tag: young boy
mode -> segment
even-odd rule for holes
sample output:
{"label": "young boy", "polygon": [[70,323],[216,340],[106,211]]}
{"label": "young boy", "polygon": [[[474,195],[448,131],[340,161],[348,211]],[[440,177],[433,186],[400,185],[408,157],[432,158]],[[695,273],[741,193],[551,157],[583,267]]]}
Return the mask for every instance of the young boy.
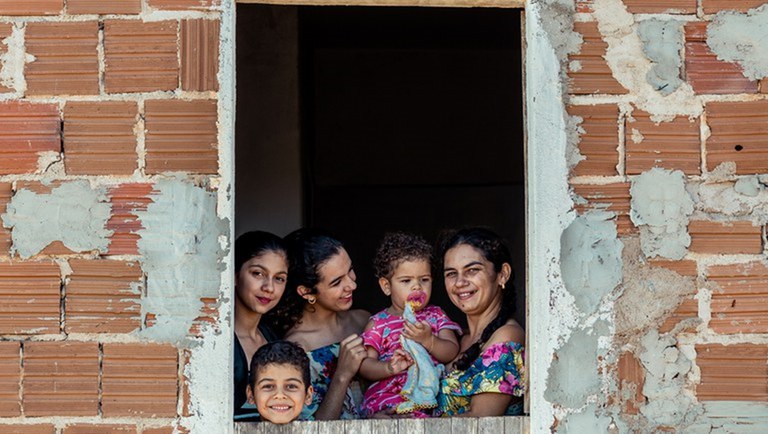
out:
{"label": "young boy", "polygon": [[312,401],[313,389],[310,383],[309,360],[304,350],[296,344],[286,341],[275,341],[264,345],[257,350],[251,361],[249,379],[249,384],[246,391],[249,403],[256,405],[262,421],[267,421],[277,424],[286,424],[298,418],[304,406]]}

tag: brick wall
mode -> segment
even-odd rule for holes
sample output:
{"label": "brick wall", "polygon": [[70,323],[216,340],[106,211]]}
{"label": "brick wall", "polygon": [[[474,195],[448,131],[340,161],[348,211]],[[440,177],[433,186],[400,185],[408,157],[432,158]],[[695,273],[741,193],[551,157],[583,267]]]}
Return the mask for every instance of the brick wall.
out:
{"label": "brick wall", "polygon": [[[3,58],[0,80],[0,215],[21,191],[50,194],[55,188],[85,179],[93,189],[103,191],[110,210],[104,229],[110,232],[106,249],[79,249],[63,240],[54,240],[30,258],[18,254],[11,228],[0,228],[0,433],[169,433],[183,424],[185,393],[184,369],[189,360],[185,345],[143,338],[139,332],[151,326],[156,314],[142,309],[141,300],[148,289],[138,246],[143,225],[138,215],[155,201],[157,180],[173,174],[178,180],[212,190],[219,173],[218,140],[218,91],[220,6],[218,1],[180,0],[0,0],[0,54]],[[216,322],[218,299],[205,299],[198,315],[205,324]],[[188,332],[194,336],[205,326],[199,320]]]}
{"label": "brick wall", "polygon": [[[650,263],[695,279],[695,292],[674,302],[662,318],[650,318],[639,334],[651,329],[674,334],[671,343],[692,359],[692,368],[684,373],[680,394],[690,392],[696,399],[688,405],[678,396],[662,405],[686,415],[689,406],[722,401],[740,401],[765,404],[768,400],[768,375],[765,343],[768,336],[767,272],[765,250],[768,159],[767,102],[763,96],[768,80],[746,78],[740,65],[718,59],[707,43],[707,27],[721,10],[745,12],[765,2],[700,0],[660,1],[623,1],[635,32],[641,21],[653,19],[679,19],[682,27],[680,76],[684,84],[673,98],[663,99],[641,81],[633,81],[624,53],[610,52],[614,19],[596,10],[598,2],[577,0],[574,30],[584,38],[580,50],[569,55],[567,114],[576,117],[581,128],[577,147],[584,158],[571,169],[569,182],[573,196],[578,196],[576,211],[581,214],[599,208],[614,212],[619,236],[626,246],[640,233],[628,216],[632,207],[631,185],[637,176],[655,167],[682,172],[695,207],[686,228],[692,240],[682,260],[643,258]],[[666,424],[662,419],[640,422],[645,405],[660,405],[642,386],[650,372],[649,361],[640,362],[643,345],[634,337],[613,336],[619,349],[607,368],[619,386],[620,418],[640,431],[656,429],[676,431],[697,417]],[[601,6],[614,6],[620,2],[604,1]],[[649,420],[661,413],[648,411]],[[740,421],[750,427],[748,418]],[[645,302],[652,303],[653,294]]]}

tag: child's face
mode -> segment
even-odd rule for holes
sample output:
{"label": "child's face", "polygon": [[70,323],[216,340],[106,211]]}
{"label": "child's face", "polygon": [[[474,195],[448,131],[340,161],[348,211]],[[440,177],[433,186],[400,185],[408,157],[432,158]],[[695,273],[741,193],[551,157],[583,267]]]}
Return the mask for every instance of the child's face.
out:
{"label": "child's face", "polygon": [[296,366],[285,364],[268,364],[257,372],[254,388],[249,385],[247,389],[248,401],[256,406],[262,419],[277,424],[286,424],[298,418],[305,404],[311,403],[313,391],[312,387],[307,387],[304,383],[301,372]]}
{"label": "child's face", "polygon": [[426,298],[422,304],[415,310],[419,310],[428,304],[431,293],[432,278],[431,274],[430,263],[425,260],[406,260],[397,265],[390,279],[380,278],[379,283],[384,293],[391,297],[392,307],[396,314],[401,314],[404,308],[407,297],[414,291],[420,290],[424,292]]}

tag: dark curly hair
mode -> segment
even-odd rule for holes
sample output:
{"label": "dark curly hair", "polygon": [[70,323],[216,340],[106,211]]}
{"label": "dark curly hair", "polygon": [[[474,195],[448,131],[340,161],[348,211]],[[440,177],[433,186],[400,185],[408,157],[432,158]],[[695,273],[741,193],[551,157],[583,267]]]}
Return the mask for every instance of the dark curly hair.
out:
{"label": "dark curly hair", "polygon": [[235,265],[234,270],[237,275],[245,262],[266,252],[273,252],[283,255],[287,260],[288,254],[286,245],[282,239],[274,234],[262,231],[251,231],[243,234],[238,237],[235,242]]}
{"label": "dark curly hair", "polygon": [[405,261],[420,260],[424,260],[431,264],[432,260],[432,247],[427,243],[425,239],[417,235],[403,232],[390,232],[385,234],[376,252],[373,263],[374,271],[377,278],[391,278],[397,266]]}
{"label": "dark curly hair", "polygon": [[302,228],[287,235],[283,240],[287,243],[289,267],[288,278],[285,293],[276,307],[266,314],[266,318],[270,326],[282,337],[295,325],[300,322],[306,301],[297,292],[298,286],[305,286],[313,294],[317,292],[316,286],[320,281],[319,270],[329,259],[343,250],[343,245],[337,239],[318,229]]}
{"label": "dark curly hair", "polygon": [[[509,249],[503,239],[496,233],[487,228],[467,228],[443,234],[442,238],[438,245],[438,249],[441,260],[441,264],[444,268],[445,253],[452,248],[463,244],[468,245],[480,251],[485,259],[492,263],[496,272],[500,272],[504,263],[511,265],[511,257]],[[516,300],[516,291],[512,282],[514,274],[512,270],[509,280],[502,291],[501,308],[496,316],[484,329],[479,340],[466,349],[455,362],[455,367],[460,370],[466,370],[480,354],[480,350],[493,334],[497,330],[511,318],[515,312]]]}
{"label": "dark curly hair", "polygon": [[307,355],[303,348],[296,344],[289,341],[280,340],[268,343],[260,347],[255,353],[250,363],[249,383],[254,390],[258,371],[271,364],[284,365],[289,365],[295,367],[301,372],[304,385],[306,390],[311,385],[310,380],[309,360]]}

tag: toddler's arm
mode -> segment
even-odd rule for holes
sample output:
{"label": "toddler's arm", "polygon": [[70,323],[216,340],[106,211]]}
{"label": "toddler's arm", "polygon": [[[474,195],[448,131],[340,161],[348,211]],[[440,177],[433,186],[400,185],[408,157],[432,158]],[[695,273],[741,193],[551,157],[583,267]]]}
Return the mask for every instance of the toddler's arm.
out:
{"label": "toddler's arm", "polygon": [[459,344],[455,332],[449,329],[445,329],[439,330],[437,336],[432,333],[430,325],[426,321],[422,321],[416,324],[412,324],[405,321],[405,327],[403,333],[404,336],[419,343],[436,359],[442,363],[447,363],[451,361],[458,355],[459,349]]}
{"label": "toddler's arm", "polygon": [[379,354],[371,348],[367,347],[368,355],[362,362],[359,373],[362,377],[370,381],[378,381],[390,377],[406,370],[413,362],[411,358],[401,349],[397,349],[390,360],[386,361],[378,360]]}

